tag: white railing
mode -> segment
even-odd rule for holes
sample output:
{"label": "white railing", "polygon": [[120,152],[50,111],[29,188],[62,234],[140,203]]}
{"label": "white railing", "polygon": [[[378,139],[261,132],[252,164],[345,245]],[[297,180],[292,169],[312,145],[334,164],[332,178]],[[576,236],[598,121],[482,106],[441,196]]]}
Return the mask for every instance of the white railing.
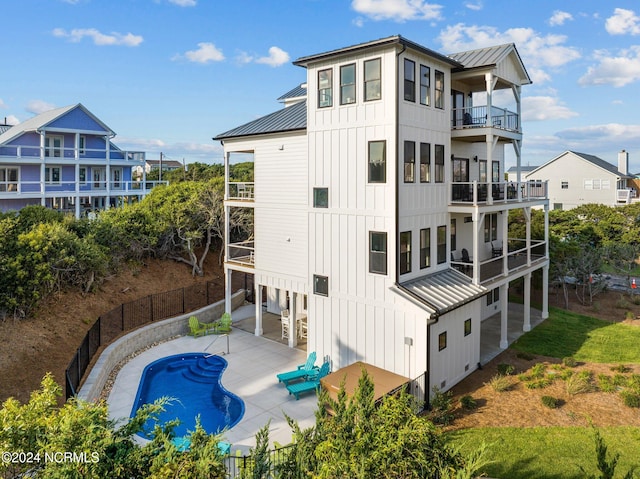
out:
{"label": "white railing", "polygon": [[233,200],[254,200],[254,182],[228,182],[228,199]]}
{"label": "white railing", "polygon": [[249,266],[253,266],[255,261],[254,252],[255,254],[254,240],[242,241],[244,242],[229,243],[228,248],[228,254],[227,261],[238,263]]}
{"label": "white railing", "polygon": [[472,181],[474,182],[452,182],[450,204],[457,204],[461,203],[473,205],[503,202],[503,203],[543,199],[547,199],[547,182],[535,181],[519,182],[505,182],[493,183]]}
{"label": "white railing", "polygon": [[73,160],[77,158],[79,160],[106,160],[108,156],[109,160],[121,160],[144,164],[146,157],[146,153],[138,151],[126,151],[115,149],[110,149],[107,156],[107,150],[103,149],[88,148],[78,149],[71,147],[59,147],[55,148],[25,145],[6,145],[0,147],[0,158],[34,160],[41,159],[43,156],[47,162],[51,162],[59,160]]}
{"label": "white railing", "polygon": [[[76,181],[45,182],[37,181],[6,181],[0,183],[0,196],[3,198],[11,198],[19,196],[41,195],[44,188],[45,194],[58,192],[71,194],[76,192]],[[85,195],[89,193],[98,192],[101,194],[106,194],[108,184],[111,193],[115,195],[131,193],[132,194],[145,194],[157,185],[168,185],[168,181],[98,181],[88,181],[80,184],[79,192]]]}

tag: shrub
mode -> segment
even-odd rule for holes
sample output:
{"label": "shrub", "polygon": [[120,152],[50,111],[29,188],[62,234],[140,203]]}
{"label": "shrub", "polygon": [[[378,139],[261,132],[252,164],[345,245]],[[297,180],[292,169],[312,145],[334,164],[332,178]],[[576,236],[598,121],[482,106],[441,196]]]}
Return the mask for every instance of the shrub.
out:
{"label": "shrub", "polygon": [[555,398],[551,396],[546,396],[546,395],[541,397],[542,404],[547,407],[551,409],[554,409],[558,407],[558,399]]}
{"label": "shrub", "polygon": [[525,386],[529,389],[542,389],[547,387],[553,383],[552,379],[547,377],[548,378],[539,378],[531,379],[525,382]]}
{"label": "shrub", "polygon": [[626,311],[625,314],[625,319],[629,320],[633,320],[635,317],[634,313],[631,311]]}
{"label": "shrub", "polygon": [[625,298],[621,295],[619,299],[617,300],[615,304],[615,308],[620,309],[629,309],[631,305],[630,304]]}
{"label": "shrub", "polygon": [[485,383],[485,385],[488,385],[497,392],[501,392],[508,391],[513,385],[512,380],[507,376],[497,374],[492,377],[488,383]]}
{"label": "shrub", "polygon": [[446,425],[450,424],[454,418],[453,412],[452,395],[452,391],[442,392],[435,385],[433,388],[433,396],[430,402],[430,407],[431,409],[428,415],[429,419],[435,424]]}
{"label": "shrub", "polygon": [[576,359],[570,356],[567,356],[562,359],[562,364],[567,367],[575,367],[577,364]]}
{"label": "shrub", "polygon": [[571,377],[566,380],[566,389],[567,393],[571,395],[575,395],[583,393],[587,393],[593,391],[593,387],[592,378],[591,372],[587,371],[581,371],[580,373],[572,375]]}
{"label": "shrub", "polygon": [[470,395],[463,395],[465,396],[461,397],[460,401],[462,408],[468,410],[472,410],[477,408],[477,403],[475,399]]}
{"label": "shrub", "polygon": [[631,389],[640,394],[640,374],[632,374],[626,381],[626,386]]}
{"label": "shrub", "polygon": [[497,365],[497,373],[504,376],[511,375],[515,372],[515,368],[512,364],[501,363]]}
{"label": "shrub", "polygon": [[605,374],[599,374],[597,378],[598,382],[598,388],[603,392],[614,392],[618,389],[614,383],[613,378]]}
{"label": "shrub", "polygon": [[611,367],[610,370],[615,372],[624,373],[630,372],[630,368],[623,364],[619,364],[619,365]]}
{"label": "shrub", "polygon": [[640,395],[632,391],[628,390],[623,390],[620,394],[623,400],[624,405],[631,408],[640,408]]}
{"label": "shrub", "polygon": [[529,373],[529,377],[538,379],[544,377],[547,367],[544,363],[537,363],[530,369]]}

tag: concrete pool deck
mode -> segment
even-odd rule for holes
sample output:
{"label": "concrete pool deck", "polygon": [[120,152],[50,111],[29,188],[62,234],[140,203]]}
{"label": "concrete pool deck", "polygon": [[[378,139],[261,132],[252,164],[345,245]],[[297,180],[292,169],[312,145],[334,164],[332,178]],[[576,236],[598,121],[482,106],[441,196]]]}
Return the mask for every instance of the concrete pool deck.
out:
{"label": "concrete pool deck", "polygon": [[[241,450],[244,454],[251,447],[255,447],[255,433],[270,421],[270,443],[288,444],[291,440],[291,432],[283,413],[297,420],[302,428],[311,427],[315,422],[317,395],[310,393],[296,400],[276,378],[276,374],[293,369],[306,361],[306,353],[297,349],[292,349],[280,343],[256,336],[235,327],[229,337],[229,354],[222,355],[229,363],[222,376],[222,385],[229,391],[240,397],[245,402],[245,412],[240,422],[224,434],[224,439],[232,444],[231,451]],[[199,338],[185,336],[162,343],[141,353],[126,363],[117,374],[108,398],[110,418],[117,420],[125,420],[130,416],[143,370],[149,363],[167,356],[190,352],[204,352],[221,355],[227,350],[226,336],[207,335]],[[254,306],[250,308],[239,308],[234,313],[234,321],[244,314],[254,314]]]}

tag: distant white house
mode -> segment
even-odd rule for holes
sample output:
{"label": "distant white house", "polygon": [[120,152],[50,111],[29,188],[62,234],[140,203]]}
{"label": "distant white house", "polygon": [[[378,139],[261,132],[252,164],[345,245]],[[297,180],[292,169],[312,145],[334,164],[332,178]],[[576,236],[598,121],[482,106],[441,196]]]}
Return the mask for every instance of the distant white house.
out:
{"label": "distant white house", "polygon": [[618,153],[618,165],[616,166],[596,156],[572,151],[566,151],[553,159],[527,173],[525,177],[528,181],[537,182],[548,182],[548,194],[550,206],[554,209],[571,209],[584,204],[594,203],[612,206],[631,203],[638,195],[628,171],[629,157],[627,152],[623,150]]}
{"label": "distant white house", "polygon": [[162,171],[165,172],[171,171],[184,168],[184,166],[181,162],[173,160],[146,160],[144,166],[137,166],[134,170],[134,172],[137,177],[141,177],[143,173],[149,173],[154,170],[159,170],[162,164]]}
{"label": "distant white house", "polygon": [[537,168],[539,166],[532,166],[526,165],[528,166],[521,166],[519,170],[522,178],[518,179],[518,167],[514,166],[510,167],[507,171],[507,181],[512,182],[523,181],[526,175]]}

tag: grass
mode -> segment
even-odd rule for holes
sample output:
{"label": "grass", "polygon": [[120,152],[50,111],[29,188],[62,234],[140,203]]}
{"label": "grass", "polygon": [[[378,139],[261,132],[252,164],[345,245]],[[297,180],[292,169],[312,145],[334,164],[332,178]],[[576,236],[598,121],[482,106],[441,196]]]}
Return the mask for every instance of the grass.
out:
{"label": "grass", "polygon": [[[581,467],[589,474],[596,474],[594,434],[590,428],[534,427],[536,428],[475,428],[447,433],[447,439],[452,445],[460,447],[463,453],[468,453],[476,449],[484,442],[489,445],[487,451],[488,459],[494,461],[482,470],[490,477],[516,479],[580,479],[585,477],[580,468]],[[634,465],[638,465],[640,454],[640,428],[628,427],[604,427],[599,430],[608,447],[609,454],[621,453],[616,476],[620,477]]]}
{"label": "grass", "polygon": [[550,308],[550,318],[519,338],[512,346],[515,350],[527,353],[562,358],[570,356],[579,361],[602,363],[640,363],[640,350],[637,346],[640,342],[640,328],[620,323],[613,323],[567,311],[555,308]]}

